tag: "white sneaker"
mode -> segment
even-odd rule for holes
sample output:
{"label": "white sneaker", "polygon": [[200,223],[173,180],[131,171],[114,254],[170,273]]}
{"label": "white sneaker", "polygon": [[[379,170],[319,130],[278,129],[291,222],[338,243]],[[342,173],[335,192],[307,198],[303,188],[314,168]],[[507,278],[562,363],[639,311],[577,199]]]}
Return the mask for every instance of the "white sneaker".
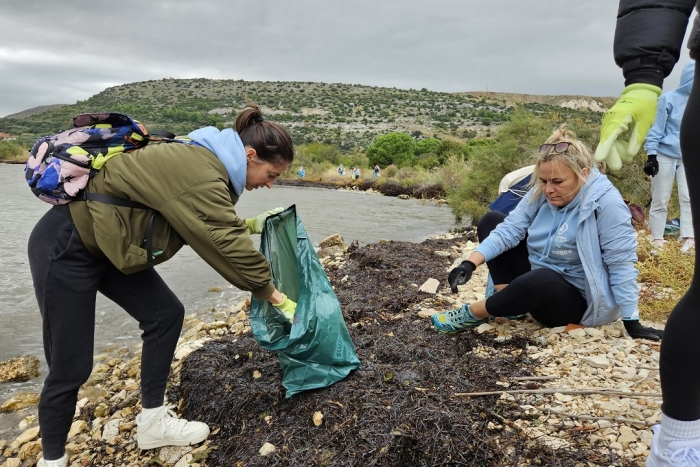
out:
{"label": "white sneaker", "polygon": [[689,251],[691,248],[695,248],[695,243],[694,238],[689,237],[685,240],[680,248],[681,252],[685,253]]}
{"label": "white sneaker", "polygon": [[658,433],[660,429],[660,425],[653,426],[653,437],[651,450],[646,462],[646,467],[700,467],[700,438],[686,441],[674,441],[668,443],[667,449],[662,450],[658,441]]}
{"label": "white sneaker", "polygon": [[136,417],[137,429],[137,440],[139,449],[151,449],[166,446],[185,446],[200,443],[208,437],[209,433],[209,428],[205,423],[194,421],[189,421],[182,419],[178,419],[176,415],[171,409],[171,407],[162,406],[157,411],[144,420],[141,413]]}
{"label": "white sneaker", "polygon": [[651,247],[650,254],[654,256],[658,255],[660,251],[665,247],[666,241],[665,239],[656,239],[651,241]]}
{"label": "white sneaker", "polygon": [[60,459],[56,460],[48,461],[43,458],[38,461],[37,467],[67,467],[68,463],[68,457],[66,453]]}

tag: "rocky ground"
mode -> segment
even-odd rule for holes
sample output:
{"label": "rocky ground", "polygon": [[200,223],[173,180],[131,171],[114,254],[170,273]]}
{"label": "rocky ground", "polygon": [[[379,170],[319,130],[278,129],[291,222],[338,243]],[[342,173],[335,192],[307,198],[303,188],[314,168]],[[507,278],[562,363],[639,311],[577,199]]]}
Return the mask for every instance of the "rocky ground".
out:
{"label": "rocky ground", "polygon": [[[68,445],[71,466],[216,466],[438,466],[479,465],[643,466],[651,441],[651,426],[661,418],[657,343],[628,338],[620,322],[597,328],[545,328],[531,320],[511,321],[500,318],[470,331],[448,336],[431,330],[429,315],[484,297],[486,269],[480,267],[472,280],[453,295],[445,284],[446,273],[475,247],[472,235],[447,235],[418,244],[391,242],[346,247],[331,240],[318,253],[337,294],[362,367],[334,386],[284,399],[280,365],[274,353],[260,349],[251,337],[246,302],[232,304],[229,308],[188,317],[174,361],[168,397],[183,415],[208,422],[212,428],[210,439],[198,446],[139,451],[135,442],[135,417],[139,410],[139,349],[111,349],[96,358],[94,373],[82,389]],[[20,436],[0,441],[0,467],[34,466],[42,450],[33,406],[29,406]]]}

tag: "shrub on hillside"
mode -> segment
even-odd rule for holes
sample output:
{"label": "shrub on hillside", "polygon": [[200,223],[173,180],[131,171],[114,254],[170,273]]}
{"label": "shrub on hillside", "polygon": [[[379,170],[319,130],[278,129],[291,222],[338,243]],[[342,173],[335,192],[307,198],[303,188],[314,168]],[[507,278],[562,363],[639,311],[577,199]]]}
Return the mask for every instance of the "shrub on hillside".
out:
{"label": "shrub on hillside", "polygon": [[371,166],[377,164],[383,167],[394,164],[400,167],[413,165],[415,161],[415,141],[408,133],[395,132],[391,132],[377,138],[367,149],[367,155]]}
{"label": "shrub on hillside", "polygon": [[554,127],[553,123],[543,118],[534,115],[521,108],[513,113],[510,121],[503,125],[490,144],[475,144],[476,140],[470,141],[468,173],[458,186],[449,192],[448,201],[456,219],[471,218],[474,224],[488,209],[488,204],[497,197],[499,184],[502,177],[512,171],[530,164],[537,149],[551,134]]}
{"label": "shrub on hillside", "polygon": [[0,160],[7,161],[18,161],[28,158],[28,149],[20,143],[16,141],[12,140],[0,140]]}

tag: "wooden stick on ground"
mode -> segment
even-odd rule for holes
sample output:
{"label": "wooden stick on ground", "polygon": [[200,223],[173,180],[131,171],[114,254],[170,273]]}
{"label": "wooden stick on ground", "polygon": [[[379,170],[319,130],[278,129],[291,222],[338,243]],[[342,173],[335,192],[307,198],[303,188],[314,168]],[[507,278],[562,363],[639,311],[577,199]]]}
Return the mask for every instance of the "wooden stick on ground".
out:
{"label": "wooden stick on ground", "polygon": [[583,415],[570,414],[552,409],[544,409],[533,407],[537,410],[543,413],[549,413],[568,418],[585,420],[594,421],[604,420],[617,422],[622,423],[632,424],[646,426],[651,426],[655,424],[654,422],[649,422],[645,420],[640,420],[632,419],[621,417],[607,417],[603,416],[599,417]]}
{"label": "wooden stick on ground", "polygon": [[560,377],[556,376],[524,376],[522,377],[514,377],[510,378],[511,380],[518,381],[540,381],[557,379]]}
{"label": "wooden stick on ground", "polygon": [[490,391],[462,393],[454,393],[453,395],[457,397],[468,397],[507,394],[554,394],[556,393],[574,395],[589,395],[593,394],[610,395],[616,395],[628,397],[655,397],[662,398],[661,393],[640,393],[626,392],[613,389],[601,388],[588,388],[574,389],[558,388],[551,389],[534,389],[530,390],[526,389]]}

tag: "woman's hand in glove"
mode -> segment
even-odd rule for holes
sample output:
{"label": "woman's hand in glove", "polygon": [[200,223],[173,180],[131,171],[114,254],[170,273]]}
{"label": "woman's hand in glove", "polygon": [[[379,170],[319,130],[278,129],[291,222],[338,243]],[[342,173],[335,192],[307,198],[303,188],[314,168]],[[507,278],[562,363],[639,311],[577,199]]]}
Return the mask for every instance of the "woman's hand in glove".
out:
{"label": "woman's hand in glove", "polygon": [[658,174],[659,170],[659,166],[656,154],[649,154],[647,157],[647,161],[643,169],[646,174],[652,177]]}
{"label": "woman's hand in glove", "polygon": [[471,261],[465,260],[458,266],[451,270],[448,277],[448,281],[450,286],[453,293],[457,293],[457,286],[467,283],[470,279],[474,270],[476,269],[476,265]]}
{"label": "woman's hand in glove", "polygon": [[265,221],[269,216],[283,212],[285,208],[279,207],[272,210],[263,213],[254,218],[244,219],[244,221],[248,228],[250,234],[261,234],[265,224]]}
{"label": "woman's hand in glove", "polygon": [[285,317],[292,324],[297,304],[293,301],[288,298],[284,293],[280,293],[282,298],[282,302],[276,304],[272,303],[273,306],[282,312]]}
{"label": "woman's hand in glove", "polygon": [[[636,83],[628,86],[624,89],[621,96],[615,104],[604,114],[601,127],[600,141],[595,153],[595,161],[605,161],[610,169],[614,171],[619,170],[624,162],[630,162],[637,153],[645,140],[646,136],[654,121],[657,107],[657,100],[663,89],[653,85],[641,83]],[[629,141],[619,141],[618,138],[625,134],[631,125],[632,131]]]}
{"label": "woman's hand in glove", "polygon": [[643,326],[638,320],[623,320],[623,323],[628,334],[633,338],[641,338],[645,339],[658,341],[662,339],[663,331],[650,327]]}

